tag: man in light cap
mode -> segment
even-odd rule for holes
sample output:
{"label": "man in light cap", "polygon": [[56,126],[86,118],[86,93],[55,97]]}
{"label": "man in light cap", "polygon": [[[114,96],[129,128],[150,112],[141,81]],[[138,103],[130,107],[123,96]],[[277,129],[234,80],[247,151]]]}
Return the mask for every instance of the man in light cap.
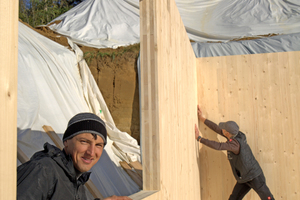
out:
{"label": "man in light cap", "polygon": [[262,200],[273,200],[274,198],[266,184],[265,178],[262,170],[259,164],[255,158],[251,150],[249,145],[247,144],[246,135],[240,131],[239,132],[239,127],[234,121],[230,121],[219,123],[219,126],[213,122],[207,119],[202,115],[202,112],[198,104],[198,116],[201,122],[202,122],[211,129],[222,136],[228,139],[226,142],[218,142],[209,140],[201,137],[197,126],[195,123],[195,139],[205,145],[216,150],[227,150],[227,156],[231,166],[233,174],[237,182],[228,200],[241,200],[252,188],[259,195]]}
{"label": "man in light cap", "polygon": [[[90,174],[89,170],[97,163],[101,156],[104,148],[107,142],[107,133],[104,121],[100,119],[97,115],[90,113],[79,113],[70,119],[70,120],[63,136],[64,149],[62,151],[58,148],[48,143],[44,143],[44,150],[35,153],[29,161],[19,166],[17,170],[17,199],[31,200],[42,199],[64,200],[73,199],[79,200],[94,199],[93,197],[83,185],[88,181]],[[128,200],[131,198],[125,196],[119,197],[115,195],[104,199],[107,200]]]}

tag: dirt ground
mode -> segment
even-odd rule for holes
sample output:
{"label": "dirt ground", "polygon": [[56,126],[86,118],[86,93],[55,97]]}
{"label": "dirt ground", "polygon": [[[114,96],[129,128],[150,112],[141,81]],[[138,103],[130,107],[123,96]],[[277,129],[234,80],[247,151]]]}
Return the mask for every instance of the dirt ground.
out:
{"label": "dirt ground", "polygon": [[[137,70],[137,62],[140,46],[138,43],[127,47],[121,47],[117,49],[99,49],[88,47],[78,45],[84,53],[86,60],[93,75],[104,98],[116,125],[119,130],[126,132],[135,138],[140,144],[140,127],[139,104],[139,90]],[[57,38],[57,34],[47,27],[40,27],[33,29],[41,34],[58,43],[64,46],[68,46],[67,39],[62,36]]]}

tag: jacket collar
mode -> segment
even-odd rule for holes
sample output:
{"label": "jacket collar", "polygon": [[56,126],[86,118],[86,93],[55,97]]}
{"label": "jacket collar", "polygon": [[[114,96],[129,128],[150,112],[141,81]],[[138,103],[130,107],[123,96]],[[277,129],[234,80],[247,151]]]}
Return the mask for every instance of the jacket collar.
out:
{"label": "jacket collar", "polygon": [[66,155],[65,151],[58,148],[48,143],[45,143],[44,146],[44,150],[43,152],[53,159],[65,172],[71,181],[74,182],[79,181],[81,185],[87,182],[90,176],[91,172],[85,172],[80,175],[78,179],[77,178],[76,174],[76,170],[73,164],[72,158],[70,155]]}

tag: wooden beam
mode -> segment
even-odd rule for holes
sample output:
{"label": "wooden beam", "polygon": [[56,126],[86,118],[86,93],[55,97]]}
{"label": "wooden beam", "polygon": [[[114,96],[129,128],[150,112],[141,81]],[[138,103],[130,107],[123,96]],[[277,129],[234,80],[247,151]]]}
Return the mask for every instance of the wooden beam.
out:
{"label": "wooden beam", "polygon": [[139,200],[144,199],[158,192],[159,191],[153,191],[147,190],[149,191],[142,190],[138,192],[129,196],[132,200]]}
{"label": "wooden beam", "polygon": [[121,161],[119,162],[122,167],[126,172],[139,187],[141,190],[143,185],[142,179],[143,178],[134,171],[132,169],[128,164],[128,163],[124,161]]}
{"label": "wooden beam", "polygon": [[85,185],[92,195],[96,198],[104,199],[103,195],[102,195],[95,185],[91,180],[90,178]]}
{"label": "wooden beam", "polygon": [[1,137],[0,154],[0,199],[16,199],[16,187],[17,173],[16,175],[17,159],[16,157],[17,153],[17,88],[18,62],[18,9],[19,1],[13,0],[6,1],[0,0],[0,45],[1,43],[0,53],[1,57],[0,62],[0,111],[0,133]]}
{"label": "wooden beam", "polygon": [[131,162],[130,161],[129,166],[135,170],[140,177],[142,177],[142,166],[140,162],[136,161],[135,162]]}
{"label": "wooden beam", "polygon": [[52,128],[53,127],[44,125],[43,128],[47,134],[58,148],[62,150],[64,147],[62,140],[60,139],[56,133]]}
{"label": "wooden beam", "polygon": [[17,158],[22,164],[28,161],[29,161],[29,159],[25,153],[18,147],[17,148]]}

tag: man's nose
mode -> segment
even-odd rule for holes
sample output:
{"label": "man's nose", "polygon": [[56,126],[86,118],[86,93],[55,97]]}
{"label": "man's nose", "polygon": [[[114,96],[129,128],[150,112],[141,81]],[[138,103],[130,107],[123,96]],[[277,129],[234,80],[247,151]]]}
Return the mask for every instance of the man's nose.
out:
{"label": "man's nose", "polygon": [[89,145],[89,146],[86,152],[87,152],[88,155],[93,156],[94,156],[95,152],[95,145],[91,145],[93,144]]}

